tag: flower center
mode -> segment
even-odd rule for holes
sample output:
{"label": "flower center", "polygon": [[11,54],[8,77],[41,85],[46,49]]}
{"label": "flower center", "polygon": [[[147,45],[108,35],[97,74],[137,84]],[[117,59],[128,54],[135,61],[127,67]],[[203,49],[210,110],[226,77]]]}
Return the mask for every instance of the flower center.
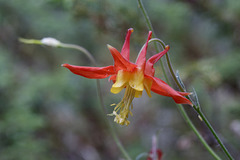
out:
{"label": "flower center", "polygon": [[118,103],[114,109],[113,113],[108,115],[112,116],[116,116],[115,117],[114,121],[122,125],[126,125],[126,126],[130,124],[130,122],[131,121],[127,120],[129,113],[131,116],[133,115],[131,111],[130,112],[130,107],[133,108],[132,102],[135,96],[135,94],[136,90],[134,89],[129,85],[127,85],[126,88],[126,90],[123,98],[120,103]]}

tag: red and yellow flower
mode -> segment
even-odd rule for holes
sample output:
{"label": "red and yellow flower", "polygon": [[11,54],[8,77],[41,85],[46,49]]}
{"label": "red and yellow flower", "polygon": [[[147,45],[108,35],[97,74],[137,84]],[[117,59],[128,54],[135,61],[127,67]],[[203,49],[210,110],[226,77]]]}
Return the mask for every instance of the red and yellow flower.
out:
{"label": "red and yellow flower", "polygon": [[146,55],[147,51],[148,43],[151,38],[152,32],[150,31],[146,42],[139,53],[138,57],[135,63],[129,62],[130,42],[130,36],[134,29],[130,28],[127,33],[124,44],[122,48],[121,52],[109,45],[108,46],[114,60],[114,65],[103,67],[91,67],[79,66],[64,64],[62,66],[67,68],[73,73],[87,78],[94,79],[101,79],[106,78],[110,76],[110,79],[113,83],[111,90],[112,93],[117,94],[125,88],[125,93],[123,98],[120,103],[117,104],[112,114],[109,114],[115,116],[114,121],[122,125],[127,125],[130,123],[128,119],[128,114],[133,115],[129,108],[132,108],[132,102],[135,97],[137,98],[141,97],[143,90],[145,89],[149,97],[151,97],[151,91],[164,96],[172,97],[175,102],[179,104],[186,104],[193,105],[187,98],[183,97],[190,94],[189,93],[177,91],[170,87],[167,83],[160,79],[154,76],[155,70],[153,66],[161,57],[167,53],[170,48],[168,46],[161,52],[153,56],[146,61]]}

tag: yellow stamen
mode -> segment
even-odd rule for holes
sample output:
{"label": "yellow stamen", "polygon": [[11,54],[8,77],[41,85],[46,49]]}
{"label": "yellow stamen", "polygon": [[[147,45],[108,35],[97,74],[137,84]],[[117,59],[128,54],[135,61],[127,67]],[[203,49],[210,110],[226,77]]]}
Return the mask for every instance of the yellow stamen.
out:
{"label": "yellow stamen", "polygon": [[[122,125],[128,125],[130,124],[129,120],[127,120],[129,113],[132,117],[133,113],[129,110],[133,108],[132,102],[134,98],[134,97],[138,98],[142,96],[142,93],[144,89],[145,89],[149,97],[151,97],[151,92],[150,94],[152,83],[152,81],[144,78],[144,74],[142,70],[140,68],[136,68],[136,70],[132,72],[122,70],[118,71],[116,81],[113,85],[111,89],[111,92],[115,94],[119,93],[122,89],[126,88],[126,90],[123,98],[120,103],[117,104],[112,114],[108,114],[111,116],[115,116],[115,117],[114,121]],[[113,106],[113,105],[114,104],[110,105]]]}
{"label": "yellow stamen", "polygon": [[[121,102],[117,104],[117,105],[114,109],[113,113],[108,115],[115,116],[114,122],[118,123],[122,125],[126,125],[126,126],[130,124],[130,122],[131,121],[127,120],[129,113],[131,116],[133,115],[131,111],[130,110],[130,106],[132,110],[132,102],[135,96],[135,94],[136,90],[131,87],[128,85],[127,85],[125,93],[123,98]],[[119,111],[119,115],[118,113]]]}

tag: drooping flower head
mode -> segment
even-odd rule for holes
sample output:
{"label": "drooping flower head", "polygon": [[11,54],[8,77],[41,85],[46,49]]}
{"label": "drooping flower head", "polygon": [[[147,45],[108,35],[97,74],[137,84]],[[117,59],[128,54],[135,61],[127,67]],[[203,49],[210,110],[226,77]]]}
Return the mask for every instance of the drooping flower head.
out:
{"label": "drooping flower head", "polygon": [[148,37],[146,42],[139,53],[139,54],[135,63],[129,62],[130,46],[130,36],[134,29],[130,28],[127,33],[124,44],[122,48],[121,52],[109,45],[107,45],[114,60],[114,65],[103,67],[91,67],[79,66],[64,64],[61,66],[68,68],[72,72],[76,74],[87,78],[94,79],[101,79],[109,77],[113,84],[111,90],[112,93],[117,94],[125,88],[125,93],[123,98],[120,103],[118,103],[114,109],[113,113],[109,115],[115,116],[114,121],[122,125],[127,125],[130,123],[128,119],[129,114],[132,115],[131,108],[132,110],[132,102],[135,97],[138,98],[142,96],[143,89],[144,91],[145,89],[149,97],[151,97],[151,91],[164,96],[172,97],[175,102],[179,104],[186,104],[193,105],[187,98],[183,97],[190,94],[189,93],[176,91],[170,87],[167,83],[160,79],[154,76],[155,70],[153,66],[161,57],[167,53],[170,48],[168,45],[162,52],[156,54],[150,58],[146,62],[146,56],[149,39],[150,40],[153,32],[149,31]]}

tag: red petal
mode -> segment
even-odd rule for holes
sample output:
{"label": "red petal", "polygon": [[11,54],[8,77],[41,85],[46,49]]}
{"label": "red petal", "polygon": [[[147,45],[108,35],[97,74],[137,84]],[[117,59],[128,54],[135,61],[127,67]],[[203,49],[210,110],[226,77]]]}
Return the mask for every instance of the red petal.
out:
{"label": "red petal", "polygon": [[114,66],[98,67],[92,67],[78,66],[66,64],[63,64],[62,66],[67,68],[72,72],[75,74],[88,78],[93,79],[102,79],[114,74],[115,74],[116,71],[115,70]]}
{"label": "red petal", "polygon": [[[192,93],[186,92],[175,91],[178,93],[183,96],[187,96],[191,94]],[[168,84],[167,83],[160,79],[159,79],[161,82],[166,84],[167,86]],[[148,78],[150,76],[144,76]],[[171,86],[169,86],[169,87],[170,87]]]}
{"label": "red petal", "polygon": [[149,31],[148,38],[144,46],[141,50],[136,61],[136,64],[140,66],[141,67],[145,65],[146,61],[146,56],[148,44],[148,42],[151,38],[152,34],[152,31]]}
{"label": "red petal", "polygon": [[133,33],[133,28],[132,28],[128,29],[128,30],[125,40],[124,44],[121,51],[122,56],[128,60],[129,60],[130,50],[130,38],[132,31]]}
{"label": "red petal", "polygon": [[145,72],[145,74],[150,76],[154,76],[155,72],[155,68],[154,70],[153,66],[161,57],[167,53],[170,48],[168,45],[167,45],[163,51],[159,53],[154,55],[155,56],[150,57],[146,63]]}
{"label": "red petal", "polygon": [[109,79],[110,82],[111,80],[114,84],[116,81],[116,79],[117,75],[115,74],[116,75],[112,75]]}
{"label": "red petal", "polygon": [[116,71],[121,70],[133,71],[134,68],[136,68],[136,65],[132,63],[126,59],[113,47],[109,45],[108,46],[108,47],[113,57],[114,61],[115,65],[114,63]]}
{"label": "red petal", "polygon": [[158,160],[161,160],[162,154],[161,150],[157,149]]}
{"label": "red petal", "polygon": [[172,97],[175,102],[179,104],[187,104],[192,105],[191,101],[184,97],[182,96],[186,94],[181,92],[176,91],[172,88],[165,82],[160,79],[155,77],[147,76],[149,78],[153,80],[152,86],[151,90],[156,93],[164,96]]}

